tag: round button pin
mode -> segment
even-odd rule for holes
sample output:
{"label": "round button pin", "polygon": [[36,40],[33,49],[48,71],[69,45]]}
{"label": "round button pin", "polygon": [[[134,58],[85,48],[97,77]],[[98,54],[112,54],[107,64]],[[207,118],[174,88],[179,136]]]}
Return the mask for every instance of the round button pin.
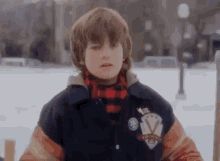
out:
{"label": "round button pin", "polygon": [[129,119],[128,122],[128,128],[132,131],[136,131],[138,129],[139,125],[139,124],[138,120],[134,117],[133,117]]}

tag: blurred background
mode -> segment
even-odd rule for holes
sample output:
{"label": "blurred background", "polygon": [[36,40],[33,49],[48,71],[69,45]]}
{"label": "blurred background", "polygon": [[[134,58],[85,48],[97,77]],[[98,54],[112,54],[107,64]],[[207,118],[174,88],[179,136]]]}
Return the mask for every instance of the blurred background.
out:
{"label": "blurred background", "polygon": [[[173,0],[100,0],[0,0],[0,57],[13,57],[32,58],[37,59],[43,62],[50,62],[62,64],[70,64],[69,53],[69,34],[70,28],[76,19],[88,10],[97,6],[101,6],[110,7],[120,12],[122,16],[126,19],[129,25],[134,44],[133,47],[134,50],[133,57],[137,63],[147,56],[172,56],[181,57],[180,50],[184,52],[190,64],[198,62],[213,61],[215,51],[220,48],[220,28],[219,30],[220,21],[218,21],[220,17],[220,4],[219,0],[183,0],[179,1]],[[178,8],[181,3],[187,4],[189,9],[189,15],[182,17],[178,14]]]}
{"label": "blurred background", "polygon": [[71,65],[69,41],[70,28],[77,18],[84,14],[88,10],[98,6],[110,7],[116,10],[125,18],[128,23],[133,42],[133,69],[140,80],[160,93],[163,97],[169,101],[173,108],[175,114],[181,122],[186,132],[195,142],[205,161],[211,161],[213,157],[214,127],[216,96],[216,74],[215,53],[220,52],[220,0],[101,0],[0,0],[0,156],[5,156],[4,145],[6,139],[11,139],[15,141],[15,160],[18,160],[23,151],[28,144],[33,130],[37,123],[42,106],[48,102],[51,98],[66,87],[68,76],[77,74],[77,70]]}

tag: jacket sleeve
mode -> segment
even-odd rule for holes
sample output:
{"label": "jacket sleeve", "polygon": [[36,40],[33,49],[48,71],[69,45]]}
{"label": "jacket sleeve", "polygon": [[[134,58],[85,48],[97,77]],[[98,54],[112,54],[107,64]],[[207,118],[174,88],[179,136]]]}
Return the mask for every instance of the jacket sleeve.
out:
{"label": "jacket sleeve", "polygon": [[164,137],[163,142],[163,161],[203,161],[203,160],[194,143],[189,137],[187,137],[179,121],[178,121],[176,117],[175,120],[173,124],[167,133]]}
{"label": "jacket sleeve", "polygon": [[62,109],[61,104],[57,101],[52,101],[50,102],[44,106],[41,112],[37,127],[35,128],[31,138],[30,142],[23,155],[21,156],[20,161],[63,161],[64,155],[64,154],[62,146],[62,122],[61,115],[59,110]]}
{"label": "jacket sleeve", "polygon": [[20,161],[63,161],[63,151],[61,146],[56,143],[46,135],[43,131],[41,127],[37,126],[34,131],[29,144],[22,156],[21,155]]}

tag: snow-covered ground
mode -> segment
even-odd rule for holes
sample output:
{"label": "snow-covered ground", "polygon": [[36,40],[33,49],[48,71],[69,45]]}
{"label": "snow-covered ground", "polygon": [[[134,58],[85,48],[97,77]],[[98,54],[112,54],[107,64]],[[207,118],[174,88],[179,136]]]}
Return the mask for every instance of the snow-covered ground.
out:
{"label": "snow-covered ground", "polygon": [[[28,144],[31,134],[37,122],[42,106],[52,98],[56,94],[60,91],[65,88],[68,76],[76,72],[70,68],[49,68],[45,69],[37,68],[22,68],[0,67],[0,147],[0,155],[3,155],[4,143],[4,139],[12,139],[16,140],[16,160],[17,160]],[[148,85],[157,91],[170,102],[177,117],[181,122],[186,132],[195,142],[205,161],[212,161],[214,120],[215,103],[216,83],[216,73],[215,69],[186,69],[185,76],[184,88],[186,96],[186,100],[177,100],[176,95],[178,91],[179,85],[178,69],[148,69],[134,68],[134,72],[137,73],[139,79],[144,83]]]}

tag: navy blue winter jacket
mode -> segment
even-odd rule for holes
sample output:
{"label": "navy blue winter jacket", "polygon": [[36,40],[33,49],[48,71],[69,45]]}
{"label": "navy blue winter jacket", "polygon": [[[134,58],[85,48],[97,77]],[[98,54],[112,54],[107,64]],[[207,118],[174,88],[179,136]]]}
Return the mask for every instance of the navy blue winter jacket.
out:
{"label": "navy blue winter jacket", "polygon": [[77,161],[159,161],[163,160],[176,161],[188,161],[194,157],[194,161],[200,161],[201,158],[194,144],[185,134],[179,122],[175,117],[170,104],[157,93],[149,87],[140,83],[132,73],[127,73],[128,85],[128,97],[122,104],[122,110],[114,119],[104,110],[105,100],[99,99],[91,99],[87,87],[83,85],[82,76],[71,77],[69,81],[69,86],[57,95],[43,107],[38,124],[33,134],[30,145],[26,150],[21,158],[22,161],[29,160],[46,160],[50,161],[54,160]]}

